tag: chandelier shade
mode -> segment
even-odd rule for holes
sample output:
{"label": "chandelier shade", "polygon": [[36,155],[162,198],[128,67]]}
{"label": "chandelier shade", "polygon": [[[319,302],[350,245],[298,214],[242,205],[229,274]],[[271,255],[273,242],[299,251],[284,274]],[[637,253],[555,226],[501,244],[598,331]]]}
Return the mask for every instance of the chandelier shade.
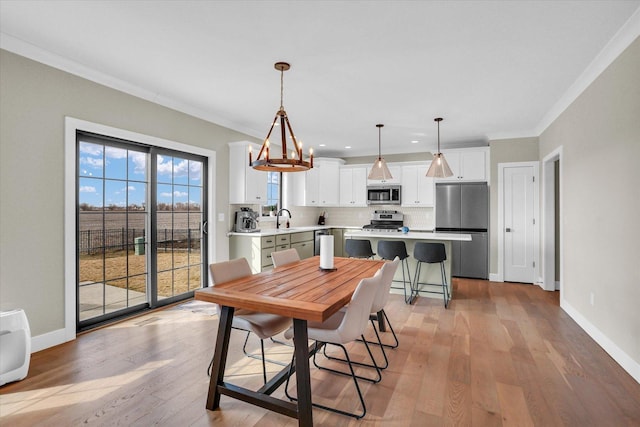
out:
{"label": "chandelier shade", "polygon": [[454,175],[450,168],[445,158],[443,153],[440,152],[440,122],[444,119],[440,118],[435,118],[434,121],[436,121],[438,126],[437,152],[433,156],[431,164],[426,174],[427,177],[438,178],[444,178],[449,177]]}
{"label": "chandelier shade", "polygon": [[378,157],[374,162],[369,173],[368,178],[370,180],[387,180],[392,179],[392,176],[387,165],[385,160],[381,155],[381,128],[385,125],[381,124],[377,124],[376,127],[378,128],[379,138],[379,153]]}
{"label": "chandelier shade", "polygon": [[[257,170],[275,172],[297,172],[306,171],[313,168],[313,151],[310,147],[308,160],[304,160],[302,149],[302,143],[296,138],[283,105],[283,77],[284,71],[290,69],[290,64],[283,62],[277,62],[274,66],[281,74],[280,85],[281,89],[280,94],[280,106],[272,123],[267,135],[255,160],[253,160],[251,148],[249,151],[249,162],[250,166]],[[280,129],[282,156],[281,158],[273,157],[270,152],[270,137],[276,125],[279,125]],[[287,150],[287,131],[294,146],[289,154]]]}

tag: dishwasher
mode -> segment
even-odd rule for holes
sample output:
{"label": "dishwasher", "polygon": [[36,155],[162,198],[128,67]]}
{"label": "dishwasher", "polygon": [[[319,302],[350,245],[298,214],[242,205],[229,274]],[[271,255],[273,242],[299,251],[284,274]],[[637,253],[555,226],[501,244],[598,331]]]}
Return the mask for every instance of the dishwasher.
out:
{"label": "dishwasher", "polygon": [[316,230],[314,233],[314,255],[319,255],[320,253],[320,236],[325,235],[329,235],[331,234],[329,230],[327,229],[323,229],[325,230]]}

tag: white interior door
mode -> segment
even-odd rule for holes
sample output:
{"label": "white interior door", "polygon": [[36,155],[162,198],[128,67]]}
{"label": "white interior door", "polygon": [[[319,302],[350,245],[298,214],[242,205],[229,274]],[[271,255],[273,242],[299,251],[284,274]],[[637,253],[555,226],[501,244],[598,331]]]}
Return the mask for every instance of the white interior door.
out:
{"label": "white interior door", "polygon": [[515,167],[505,167],[503,179],[504,185],[504,228],[503,232],[504,240],[504,280],[518,282],[533,283],[535,275],[534,240],[535,217],[534,212],[534,166],[517,166]]}

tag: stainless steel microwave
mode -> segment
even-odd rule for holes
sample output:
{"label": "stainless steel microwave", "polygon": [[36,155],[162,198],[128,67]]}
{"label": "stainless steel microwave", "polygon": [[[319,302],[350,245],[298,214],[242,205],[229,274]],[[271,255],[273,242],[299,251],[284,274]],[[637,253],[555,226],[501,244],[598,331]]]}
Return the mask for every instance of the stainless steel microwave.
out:
{"label": "stainless steel microwave", "polygon": [[401,205],[401,185],[369,185],[367,188],[367,205]]}

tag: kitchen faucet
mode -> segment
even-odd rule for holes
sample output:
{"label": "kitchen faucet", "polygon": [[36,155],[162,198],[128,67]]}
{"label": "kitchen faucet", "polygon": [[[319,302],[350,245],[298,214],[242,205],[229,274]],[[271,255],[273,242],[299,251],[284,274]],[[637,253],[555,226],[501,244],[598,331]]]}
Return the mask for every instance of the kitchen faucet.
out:
{"label": "kitchen faucet", "polygon": [[283,211],[285,211],[289,214],[289,218],[292,218],[291,213],[288,209],[282,208],[276,213],[276,228],[279,229],[279,218]]}

